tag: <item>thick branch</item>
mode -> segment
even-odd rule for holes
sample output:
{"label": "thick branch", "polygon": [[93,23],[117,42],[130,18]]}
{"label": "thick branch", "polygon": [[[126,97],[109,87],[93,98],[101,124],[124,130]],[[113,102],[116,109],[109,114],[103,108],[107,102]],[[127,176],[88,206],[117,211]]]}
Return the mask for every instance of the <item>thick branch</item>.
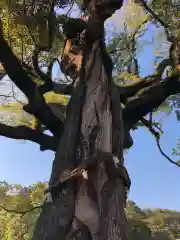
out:
{"label": "thick branch", "polygon": [[38,76],[34,71],[34,69],[30,66],[24,62],[22,64],[23,67],[30,76],[34,78],[37,78]]}
{"label": "thick branch", "polygon": [[148,76],[144,78],[139,80],[139,81],[134,82],[124,86],[119,86],[119,92],[121,96],[122,101],[123,103],[126,102],[127,99],[136,95],[137,93],[138,92],[144,88],[146,88],[154,85],[161,80],[159,79],[161,79],[165,69],[168,66],[172,66],[172,60],[169,58],[167,59],[162,60],[156,69],[156,74],[151,76]]}
{"label": "thick branch", "polygon": [[18,126],[16,127],[8,126],[4,124],[0,123],[0,135],[6,137],[13,139],[19,139],[28,140],[36,143],[40,145],[41,146],[41,150],[51,150],[55,151],[57,147],[58,143],[57,139],[54,138],[45,134],[41,133],[38,132],[25,126]]}
{"label": "thick branch", "polygon": [[82,1],[84,9],[88,10],[90,16],[91,15],[95,14],[102,18],[104,20],[108,18],[117,10],[121,8],[123,4],[123,0],[105,0],[88,0],[84,0]]}
{"label": "thick branch", "polygon": [[0,36],[0,60],[2,64],[8,75],[11,79],[16,85],[27,97],[31,106],[33,114],[52,132],[57,134],[57,133],[62,131],[63,123],[56,118],[53,114],[49,107],[47,105],[43,97],[39,92],[36,85],[28,75],[24,69],[22,67],[20,62],[14,54],[3,37],[3,33],[1,31]]}
{"label": "thick branch", "polygon": [[153,86],[152,86],[148,88],[138,97],[129,101],[124,110],[123,115],[124,113],[124,118],[128,123],[129,129],[139,120],[144,116],[160,105],[165,99],[171,95],[175,94],[180,93],[180,83],[178,80],[180,77],[180,73],[176,73],[169,77],[168,77],[164,80],[159,82]]}
{"label": "thick branch", "polygon": [[146,87],[147,87],[151,86],[157,83],[157,80],[156,75],[151,75],[153,76],[148,76],[140,80],[125,86],[119,86],[119,92],[121,96],[122,99],[126,99],[131,97],[135,95],[138,91]]}
{"label": "thick branch", "polygon": [[137,92],[144,88],[151,86],[152,86],[161,80],[158,79],[161,79],[164,71],[167,66],[171,66],[172,64],[172,62],[170,58],[169,58],[167,59],[162,60],[156,69],[156,74],[154,75],[148,76],[144,78],[139,80],[139,81],[134,82],[124,86],[119,86],[119,90],[121,97],[123,100],[134,96]]}
{"label": "thick branch", "polygon": [[46,84],[42,85],[38,88],[40,93],[43,94],[47,92],[52,91],[57,94],[60,94],[71,95],[73,89],[73,85],[71,84],[61,84],[54,82],[52,82],[52,85]]}
{"label": "thick branch", "polygon": [[162,77],[163,74],[166,67],[168,66],[172,66],[173,64],[171,59],[169,58],[162,60],[158,66],[156,70],[157,75],[161,77]]}

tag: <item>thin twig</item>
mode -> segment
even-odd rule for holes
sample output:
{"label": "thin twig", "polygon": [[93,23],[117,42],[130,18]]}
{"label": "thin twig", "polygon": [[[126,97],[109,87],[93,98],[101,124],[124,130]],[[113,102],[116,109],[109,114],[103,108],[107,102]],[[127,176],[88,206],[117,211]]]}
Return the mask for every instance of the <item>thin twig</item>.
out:
{"label": "thin twig", "polygon": [[[113,53],[122,51],[129,47],[132,42],[133,42],[135,37],[138,32],[139,28],[140,30],[141,25],[146,23],[147,21],[147,19],[145,19],[145,20],[141,22],[135,30],[133,34],[132,35],[131,40],[130,38],[129,43],[128,41],[126,45],[125,43],[125,46],[118,49],[117,48],[107,52],[109,53],[107,54],[113,54]],[[117,44],[119,44],[122,39],[122,37],[118,42]]]}
{"label": "thin twig", "polygon": [[12,86],[12,96],[14,99],[15,100],[22,106],[24,105],[24,102],[21,101],[17,99],[15,93],[13,83]]}
{"label": "thin twig", "polygon": [[180,164],[174,161],[163,151],[161,146],[160,143],[160,133],[158,132],[154,129],[153,128],[151,125],[151,123],[147,120],[143,118],[142,120],[141,118],[141,121],[147,128],[155,138],[157,146],[159,150],[163,157],[164,157],[171,163],[179,167],[180,167]]}
{"label": "thin twig", "polygon": [[180,167],[180,164],[172,160],[169,156],[165,154],[160,145],[160,143],[158,139],[156,139],[156,142],[159,150],[162,155],[163,156],[171,163],[179,167]]}
{"label": "thin twig", "polygon": [[67,13],[66,14],[67,16],[71,16],[69,15],[74,5],[74,2],[72,2],[70,7]]}
{"label": "thin twig", "polygon": [[153,11],[144,0],[141,0],[141,2],[143,6],[156,20],[167,30],[169,26],[167,25],[169,24],[167,24]]}

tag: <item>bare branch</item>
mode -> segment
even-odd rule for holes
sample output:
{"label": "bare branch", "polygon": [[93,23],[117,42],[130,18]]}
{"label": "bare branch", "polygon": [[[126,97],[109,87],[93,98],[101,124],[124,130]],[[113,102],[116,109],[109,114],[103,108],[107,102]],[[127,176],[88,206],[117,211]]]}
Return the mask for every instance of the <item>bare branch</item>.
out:
{"label": "bare branch", "polygon": [[153,76],[148,76],[144,78],[143,78],[138,81],[128,84],[124,86],[118,86],[119,90],[119,92],[121,96],[122,99],[126,99],[131,97],[135,95],[138,91],[146,87],[153,86],[151,85],[158,83],[156,82],[160,80],[157,79],[157,75],[151,75]]}
{"label": "bare branch", "polygon": [[25,126],[18,126],[16,127],[8,126],[4,124],[0,123],[0,135],[6,137],[13,139],[19,139],[28,140],[36,143],[40,145],[41,146],[41,150],[51,150],[55,151],[57,147],[58,143],[57,139],[56,139],[53,137],[29,128]]}
{"label": "bare branch", "polygon": [[22,64],[23,67],[30,76],[34,78],[37,78],[38,76],[35,72],[33,68],[26,63],[24,61]]}
{"label": "bare branch", "polygon": [[5,40],[3,36],[2,29],[1,27],[0,32],[0,60],[2,63],[8,75],[11,79],[16,85],[27,97],[29,101],[30,106],[31,104],[32,111],[36,118],[40,120],[44,125],[46,125],[49,130],[56,134],[60,133],[61,132],[63,127],[63,123],[58,119],[54,116],[51,110],[46,103],[44,98],[43,97],[39,92],[37,86],[29,76],[23,68],[20,62],[16,56],[15,56]]}
{"label": "bare branch", "polygon": [[49,91],[52,91],[57,94],[71,95],[72,94],[73,86],[74,88],[73,84],[58,84],[60,83],[53,82],[51,88],[50,86],[46,84],[42,85],[38,88],[41,94],[43,94]]}
{"label": "bare branch", "polygon": [[[143,24],[147,23],[148,20],[147,19],[143,21],[142,21],[137,27],[133,33],[130,40],[125,44],[126,45],[120,48],[117,48],[107,52],[110,54],[114,54],[114,53],[122,51],[126,49],[126,48],[130,48],[131,43],[134,41],[135,41],[136,34],[137,34],[140,28]],[[122,39],[122,38],[118,41],[120,42]]]}
{"label": "bare branch", "polygon": [[123,111],[124,117],[124,119],[128,122],[129,128],[129,129],[138,121],[147,114],[153,111],[153,109],[160,105],[165,99],[171,95],[175,94],[180,93],[180,82],[178,81],[180,77],[180,72],[176,72],[172,76],[158,82],[152,86],[148,87],[141,93],[135,98],[130,99],[127,104]]}
{"label": "bare branch", "polygon": [[156,69],[156,73],[155,75],[147,76],[143,78],[138,81],[136,81],[132,83],[128,84],[124,86],[119,85],[119,90],[121,97],[123,100],[123,102],[129,98],[134,96],[139,91],[150,86],[152,86],[159,82],[162,77],[164,71],[167,66],[171,66],[172,64],[172,60],[169,58],[167,59],[162,60]]}
{"label": "bare branch", "polygon": [[154,18],[156,20],[166,29],[164,30],[167,30],[169,26],[167,25],[169,24],[167,24],[156,14],[155,13],[148,5],[146,2],[147,1],[141,0],[140,0],[140,4],[144,5],[143,6]]}
{"label": "bare branch", "polygon": [[141,121],[147,128],[155,138],[157,146],[159,150],[163,157],[164,157],[171,163],[179,167],[180,167],[180,164],[179,164],[171,159],[162,149],[161,145],[160,144],[160,136],[159,132],[155,131],[151,125],[151,123],[145,119],[141,119]]}
{"label": "bare branch", "polygon": [[73,85],[72,87],[71,83],[70,85],[66,84],[60,84],[53,82],[51,77],[52,69],[55,59],[52,60],[48,67],[48,71],[47,74],[43,73],[40,68],[38,62],[38,56],[42,49],[38,48],[36,49],[35,49],[32,57],[33,65],[35,70],[37,74],[44,82],[44,84],[39,87],[38,88],[41,94],[43,94],[49,91],[54,91],[55,93],[62,94],[71,94]]}
{"label": "bare branch", "polygon": [[43,207],[43,203],[42,205],[36,206],[24,211],[20,211],[13,209],[8,209],[2,205],[0,205],[0,208],[9,213],[12,213],[24,215],[28,213],[37,209],[39,209]]}
{"label": "bare branch", "polygon": [[156,73],[159,77],[163,77],[162,76],[166,67],[168,66],[172,66],[173,64],[171,59],[170,58],[162,60],[156,69]]}
{"label": "bare branch", "polygon": [[180,167],[180,164],[174,161],[166,154],[165,153],[162,149],[160,145],[159,139],[158,141],[156,138],[156,142],[159,150],[162,155],[163,156],[171,163],[179,167]]}
{"label": "bare branch", "polygon": [[70,95],[72,92],[73,88],[73,84],[59,84],[54,82],[53,85],[53,91],[58,94],[62,93],[60,94],[65,94]]}

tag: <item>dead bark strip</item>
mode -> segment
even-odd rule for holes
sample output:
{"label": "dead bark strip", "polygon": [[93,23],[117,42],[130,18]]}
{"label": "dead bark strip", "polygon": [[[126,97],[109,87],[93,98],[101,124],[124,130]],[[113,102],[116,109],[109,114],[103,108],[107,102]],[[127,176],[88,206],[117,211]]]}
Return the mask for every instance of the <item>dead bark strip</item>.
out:
{"label": "dead bark strip", "polygon": [[[94,42],[91,53],[88,58],[87,66],[86,70],[88,74],[85,73],[87,90],[86,93],[86,100],[83,107],[81,131],[81,140],[80,144],[83,151],[81,154],[81,159],[92,156],[96,151],[98,149],[105,152],[118,156],[120,165],[123,165],[123,138],[122,115],[118,90],[112,82],[111,73],[105,64],[107,56],[104,53],[103,45],[101,39]],[[121,178],[114,177],[113,171],[107,171],[105,162],[97,160],[96,165],[92,173],[89,169],[89,177],[87,187],[94,188],[94,192],[89,193],[88,188],[87,190],[89,198],[93,199],[97,206],[97,210],[99,215],[99,222],[96,222],[96,225],[101,225],[98,231],[93,234],[91,230],[92,239],[112,240],[117,239],[122,240],[127,239],[125,230],[126,220],[124,212],[125,202],[125,187]],[[96,219],[94,218],[89,220],[89,226]],[[112,133],[116,136],[113,141]],[[110,161],[113,161],[112,156]]]}

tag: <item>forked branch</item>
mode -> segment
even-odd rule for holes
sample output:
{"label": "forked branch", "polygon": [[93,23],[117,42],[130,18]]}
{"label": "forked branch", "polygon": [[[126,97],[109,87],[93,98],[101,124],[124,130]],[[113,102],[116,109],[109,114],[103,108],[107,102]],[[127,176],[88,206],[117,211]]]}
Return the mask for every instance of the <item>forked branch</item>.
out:
{"label": "forked branch", "polygon": [[63,123],[57,118],[54,116],[51,110],[46,103],[44,98],[43,97],[39,92],[37,86],[29,76],[25,70],[23,68],[20,62],[16,56],[13,53],[11,49],[4,38],[2,30],[2,25],[0,28],[0,60],[4,68],[8,75],[15,84],[27,97],[33,113],[37,119],[38,119],[51,131],[56,134],[61,132],[63,127]]}

